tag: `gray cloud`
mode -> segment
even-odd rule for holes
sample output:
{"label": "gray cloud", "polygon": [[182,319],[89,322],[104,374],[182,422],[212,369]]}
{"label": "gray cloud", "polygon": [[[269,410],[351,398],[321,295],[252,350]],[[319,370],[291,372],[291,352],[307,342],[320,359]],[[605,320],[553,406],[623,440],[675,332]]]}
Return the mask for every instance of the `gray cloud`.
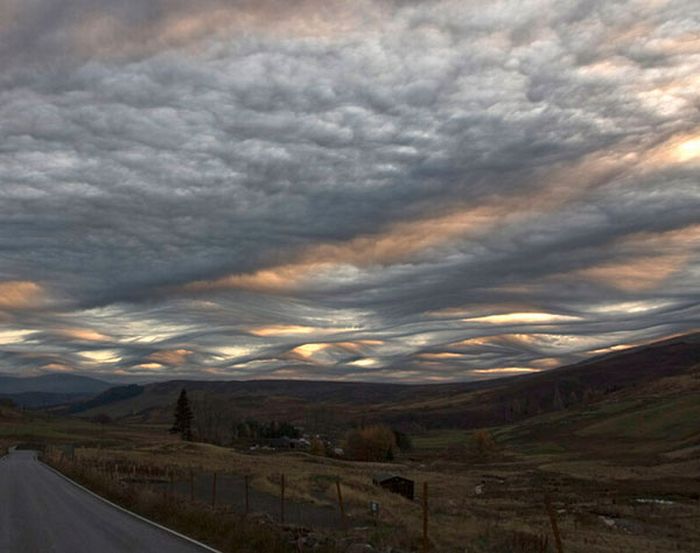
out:
{"label": "gray cloud", "polygon": [[[316,2],[204,2],[90,2],[9,2],[0,9],[0,322],[0,364],[10,372],[69,369],[118,375],[242,377],[300,376],[406,380],[483,378],[496,368],[549,368],[619,343],[634,343],[697,328],[699,225],[697,73],[700,67],[698,16],[692,2],[537,2],[527,15],[512,1],[470,6],[460,2],[361,2],[333,13]],[[482,317],[523,312],[547,314],[536,320],[489,320]]]}

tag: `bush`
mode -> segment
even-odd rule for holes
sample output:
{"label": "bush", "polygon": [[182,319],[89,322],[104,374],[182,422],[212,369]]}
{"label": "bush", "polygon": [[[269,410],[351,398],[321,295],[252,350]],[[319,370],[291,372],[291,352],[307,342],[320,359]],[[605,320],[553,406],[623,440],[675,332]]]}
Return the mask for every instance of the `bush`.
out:
{"label": "bush", "polygon": [[478,430],[472,434],[468,444],[458,442],[448,444],[441,455],[446,459],[456,462],[478,462],[492,457],[498,452],[498,447],[493,437],[489,431],[485,430]]}
{"label": "bush", "polygon": [[395,435],[390,427],[383,425],[374,425],[368,427],[355,429],[347,433],[345,440],[345,451],[348,458],[361,461],[390,461],[394,459],[394,454],[396,446],[396,440]]}
{"label": "bush", "polygon": [[485,430],[479,430],[472,435],[471,440],[471,448],[474,455],[479,458],[483,458],[491,456],[497,449],[495,441],[491,433]]}
{"label": "bush", "polygon": [[326,446],[324,442],[318,437],[313,437],[310,442],[310,454],[320,456],[326,456]]}

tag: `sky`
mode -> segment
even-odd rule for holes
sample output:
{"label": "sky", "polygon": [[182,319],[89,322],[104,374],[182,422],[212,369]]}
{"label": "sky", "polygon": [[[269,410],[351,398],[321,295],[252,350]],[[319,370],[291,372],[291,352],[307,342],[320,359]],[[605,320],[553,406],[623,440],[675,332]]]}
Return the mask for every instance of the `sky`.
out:
{"label": "sky", "polygon": [[0,6],[0,372],[21,375],[68,371],[121,380],[195,377],[213,379],[292,378],[413,382],[474,380],[550,369],[603,353],[700,328],[700,6],[696,0],[564,1],[338,0],[3,0]]}

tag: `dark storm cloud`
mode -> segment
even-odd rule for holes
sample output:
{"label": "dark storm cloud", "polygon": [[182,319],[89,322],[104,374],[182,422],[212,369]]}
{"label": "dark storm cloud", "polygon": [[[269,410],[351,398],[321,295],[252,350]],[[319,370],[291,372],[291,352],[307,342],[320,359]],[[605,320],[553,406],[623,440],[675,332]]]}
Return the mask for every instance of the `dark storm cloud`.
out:
{"label": "dark storm cloud", "polygon": [[313,377],[420,380],[488,377],[491,369],[548,368],[617,344],[640,342],[698,327],[698,254],[700,235],[698,76],[700,57],[698,14],[692,2],[535,2],[525,14],[518,2],[369,2],[330,4],[315,2],[86,2],[8,2],[0,10],[0,344],[5,371],[78,370],[130,376]]}

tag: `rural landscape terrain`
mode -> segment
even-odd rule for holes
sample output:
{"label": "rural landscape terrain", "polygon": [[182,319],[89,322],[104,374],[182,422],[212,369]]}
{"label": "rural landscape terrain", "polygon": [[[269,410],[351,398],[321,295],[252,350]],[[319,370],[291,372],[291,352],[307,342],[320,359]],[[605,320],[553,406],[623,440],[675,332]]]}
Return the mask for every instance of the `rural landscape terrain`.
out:
{"label": "rural landscape terrain", "polygon": [[[103,388],[98,381],[53,375],[54,402],[42,388],[45,379],[16,381],[10,389],[5,379],[0,421],[2,446],[40,450],[43,461],[115,502],[224,551],[447,551],[500,552],[557,551],[556,525],[563,550],[577,552],[632,551],[696,551],[700,542],[700,334],[691,334],[594,358],[586,362],[540,373],[476,383],[414,386],[303,381],[177,381]],[[186,389],[193,417],[191,441],[169,432],[178,397]],[[416,491],[412,500],[373,481],[382,473],[411,481]],[[74,389],[74,401],[59,402]],[[423,533],[424,511],[427,519],[427,543]],[[390,429],[388,442],[382,436],[382,429]]]}
{"label": "rural landscape terrain", "polygon": [[0,553],[700,553],[700,0],[0,0]]}

